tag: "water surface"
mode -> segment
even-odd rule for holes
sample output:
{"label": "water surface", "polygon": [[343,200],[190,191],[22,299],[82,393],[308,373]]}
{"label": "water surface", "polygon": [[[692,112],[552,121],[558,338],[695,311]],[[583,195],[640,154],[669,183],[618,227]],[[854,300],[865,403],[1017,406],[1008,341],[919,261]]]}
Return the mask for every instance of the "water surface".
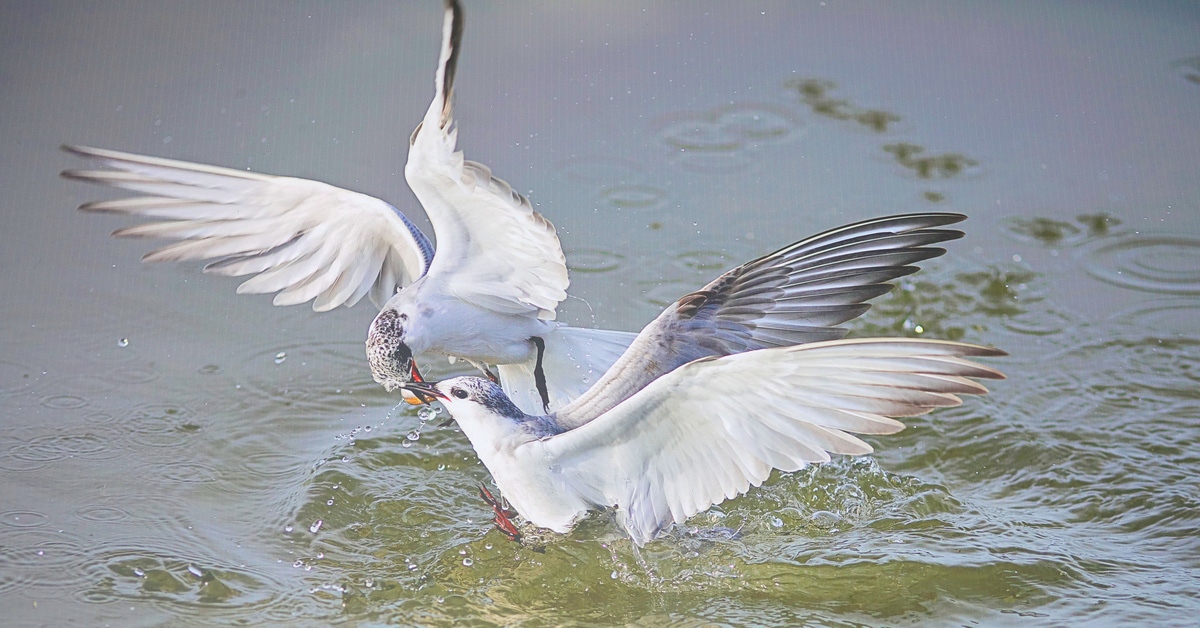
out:
{"label": "water surface", "polygon": [[449,624],[459,623],[700,625],[1091,624],[1185,624],[1199,610],[1200,411],[1200,10],[1187,3],[944,4],[708,3],[468,4],[466,41],[457,86],[460,146],[523,192],[557,225],[574,274],[561,318],[581,324],[637,330],[666,304],[726,269],[825,228],[884,214],[931,210],[966,212],[966,235],[853,324],[856,334],[953,338],[1003,347],[1012,355],[994,363],[1010,376],[990,396],[913,420],[901,434],[871,439],[877,454],[772,477],[765,486],[705,512],[638,553],[602,515],[536,552],[492,531],[475,487],[489,478],[458,429],[423,420],[372,383],[362,352],[370,305],[323,314],[234,293],[236,281],[200,274],[198,265],[140,265],[151,243],[107,238],[125,220],[76,213],[78,204],[113,194],[56,177],[81,163],[56,147],[71,142],[311,178],[382,196],[427,226],[401,176],[408,136],[428,103],[440,25],[440,3],[352,4],[132,2],[9,2],[0,9],[0,221],[0,604],[8,625]]}

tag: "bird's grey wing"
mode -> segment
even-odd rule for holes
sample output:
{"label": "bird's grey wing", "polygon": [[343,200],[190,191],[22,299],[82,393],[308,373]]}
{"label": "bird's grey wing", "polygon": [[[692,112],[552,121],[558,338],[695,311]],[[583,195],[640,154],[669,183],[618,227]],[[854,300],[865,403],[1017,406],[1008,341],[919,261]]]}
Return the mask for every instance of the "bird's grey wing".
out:
{"label": "bird's grey wing", "polygon": [[961,394],[984,394],[987,388],[968,378],[1003,379],[1003,374],[966,358],[1004,355],[1003,351],[950,341],[898,339],[846,339],[754,351],[696,361],[661,377],[602,416],[578,428],[522,446],[545,449],[537,451],[565,483],[592,504],[615,507],[616,518],[639,546],[652,539],[661,529],[762,483],[774,468],[790,472],[810,463],[829,461],[829,453],[866,454],[873,448],[851,434],[890,434],[905,427],[893,417],[921,415],[937,407],[959,405]]}
{"label": "bird's grey wing", "polygon": [[448,294],[491,310],[508,314],[531,313],[547,321],[554,318],[557,304],[565,298],[568,283],[566,261],[553,225],[534,210],[527,199],[491,173],[486,166],[466,160],[456,148],[457,129],[453,128],[452,103],[454,74],[461,46],[462,12],[457,2],[447,2],[443,31],[443,41],[435,83],[435,95],[424,118],[412,136],[404,175],[434,226],[438,250],[428,274]]}
{"label": "bird's grey wing", "polygon": [[382,200],[313,180],[276,176],[81,146],[64,146],[71,153],[98,160],[107,170],[65,170],[64,177],[135,191],[146,196],[82,204],[80,211],[143,215],[163,220],[119,229],[112,234],[121,237],[151,237],[181,240],[146,254],[144,261],[169,261],[215,259],[204,271],[229,276],[256,275],[238,286],[238,293],[276,293],[275,305],[293,305],[313,300],[313,310],[324,311],[342,305],[352,306],[367,293],[379,307],[398,289],[424,275],[433,257],[433,245],[403,214]]}
{"label": "bird's grey wing", "polygon": [[818,234],[728,271],[702,289],[682,297],[642,330],[630,347],[598,383],[557,414],[560,425],[573,428],[595,418],[658,377],[690,361],[704,357],[727,355],[755,349],[842,338],[848,331],[836,326],[860,315],[870,307],[865,301],[890,291],[892,280],[918,271],[917,263],[946,253],[944,249],[931,245],[962,237],[962,231],[939,228],[966,219],[963,215],[950,213],[924,213],[883,217],[851,224]]}

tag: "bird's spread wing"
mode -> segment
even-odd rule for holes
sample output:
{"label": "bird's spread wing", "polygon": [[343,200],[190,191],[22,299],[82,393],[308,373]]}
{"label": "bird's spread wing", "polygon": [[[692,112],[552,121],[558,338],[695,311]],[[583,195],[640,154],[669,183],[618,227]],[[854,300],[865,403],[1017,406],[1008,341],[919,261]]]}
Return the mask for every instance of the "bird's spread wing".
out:
{"label": "bird's spread wing", "polygon": [[528,200],[490,172],[484,165],[464,160],[462,153],[455,150],[457,132],[453,127],[452,108],[453,80],[461,43],[462,13],[456,2],[447,2],[439,67],[435,79],[436,94],[422,122],[412,136],[405,173],[407,181],[427,213],[436,233],[438,252],[428,273],[451,295],[501,313],[535,313],[540,319],[553,320],[557,304],[565,298],[568,282],[565,258],[553,225],[534,210]]}
{"label": "bird's spread wing", "polygon": [[905,426],[892,418],[924,414],[937,407],[961,404],[960,394],[986,394],[986,388],[968,378],[1003,379],[1003,374],[965,358],[1003,355],[1003,351],[954,342],[911,339],[851,339],[755,351],[693,362],[660,378],[601,417],[578,428],[523,446],[542,447],[550,467],[561,469],[561,477],[591,503],[616,507],[616,517],[639,545],[653,539],[659,530],[762,483],[774,468],[791,472],[811,462],[829,461],[829,453],[862,454],[873,451],[869,444],[849,434],[890,434]]}
{"label": "bird's spread wing", "polygon": [[368,293],[379,307],[398,289],[424,275],[433,257],[433,245],[403,214],[382,200],[312,180],[269,175],[80,146],[65,146],[64,150],[100,161],[108,170],[67,170],[62,176],[139,192],[147,196],[83,204],[82,211],[130,214],[163,219],[116,230],[114,236],[167,238],[181,240],[146,254],[145,261],[213,260],[204,271],[229,276],[256,275],[238,286],[238,293],[278,293],[273,300],[276,305],[293,305],[313,300],[313,310],[325,311],[344,304],[350,307]]}
{"label": "bird's spread wing", "polygon": [[917,271],[917,263],[946,253],[934,244],[962,237],[962,231],[938,228],[965,219],[960,213],[923,213],[878,218],[837,228],[798,242],[726,272],[699,291],[684,296],[647,325],[606,376],[573,403],[559,411],[559,423],[570,428],[594,419],[656,378],[684,364],[703,357],[727,355],[760,348],[785,346],[842,338],[848,331],[836,326],[858,316],[870,308],[866,301],[891,290],[890,281]]}

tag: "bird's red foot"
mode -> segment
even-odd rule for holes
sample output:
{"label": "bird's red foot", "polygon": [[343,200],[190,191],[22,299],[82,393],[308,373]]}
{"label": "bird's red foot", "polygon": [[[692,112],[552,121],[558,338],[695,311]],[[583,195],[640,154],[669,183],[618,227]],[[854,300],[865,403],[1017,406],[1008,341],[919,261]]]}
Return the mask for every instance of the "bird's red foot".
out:
{"label": "bird's red foot", "polygon": [[479,484],[479,494],[481,498],[493,508],[494,513],[493,522],[497,528],[506,535],[513,541],[520,541],[522,535],[508,515],[508,509],[502,505],[499,499],[495,498],[483,484]]}

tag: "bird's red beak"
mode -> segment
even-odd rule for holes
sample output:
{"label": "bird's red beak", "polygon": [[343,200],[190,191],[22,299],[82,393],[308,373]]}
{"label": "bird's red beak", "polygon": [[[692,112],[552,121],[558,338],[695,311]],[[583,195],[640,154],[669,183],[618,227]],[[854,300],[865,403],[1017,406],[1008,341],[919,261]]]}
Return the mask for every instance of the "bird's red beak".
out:
{"label": "bird's red beak", "polygon": [[[407,388],[402,391],[404,401],[412,405],[423,405],[429,403],[430,399],[427,400],[424,395],[417,395],[411,394]],[[410,380],[417,383],[424,383],[425,381],[420,372],[414,357],[411,361]]]}
{"label": "bird's red beak", "polygon": [[419,381],[414,381],[403,385],[406,392],[411,392],[416,402],[409,400],[406,396],[405,400],[414,405],[418,405],[431,403],[434,399],[448,399],[445,395],[439,392],[436,388],[434,383]]}

